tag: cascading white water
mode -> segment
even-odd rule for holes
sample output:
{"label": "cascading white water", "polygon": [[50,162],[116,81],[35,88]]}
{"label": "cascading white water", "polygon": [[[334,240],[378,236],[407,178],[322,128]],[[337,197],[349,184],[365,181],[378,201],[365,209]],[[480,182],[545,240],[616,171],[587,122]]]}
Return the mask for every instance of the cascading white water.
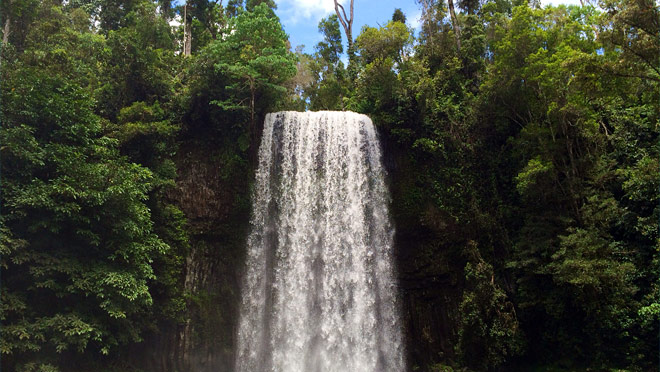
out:
{"label": "cascading white water", "polygon": [[397,286],[393,276],[392,255],[393,228],[388,218],[388,199],[378,140],[370,119],[366,116],[349,112],[280,112],[267,115],[260,150],[253,205],[252,228],[248,241],[247,264],[240,309],[236,366],[236,372],[396,372],[404,370],[404,355],[397,301]]}

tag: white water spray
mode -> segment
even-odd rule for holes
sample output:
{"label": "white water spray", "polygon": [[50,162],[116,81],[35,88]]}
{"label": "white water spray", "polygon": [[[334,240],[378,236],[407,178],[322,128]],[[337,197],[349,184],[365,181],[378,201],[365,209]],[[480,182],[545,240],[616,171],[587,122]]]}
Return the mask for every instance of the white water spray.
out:
{"label": "white water spray", "polygon": [[388,199],[378,140],[370,118],[350,112],[280,112],[267,115],[260,150],[253,205],[252,228],[249,238],[239,323],[236,372],[399,372],[404,370],[404,356],[392,260],[393,229],[388,217]]}

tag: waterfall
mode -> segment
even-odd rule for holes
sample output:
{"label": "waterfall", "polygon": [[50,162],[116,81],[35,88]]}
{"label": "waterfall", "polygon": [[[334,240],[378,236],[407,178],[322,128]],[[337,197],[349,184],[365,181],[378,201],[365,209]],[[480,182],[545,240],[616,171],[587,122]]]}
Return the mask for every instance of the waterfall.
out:
{"label": "waterfall", "polygon": [[392,259],[393,228],[388,217],[388,198],[378,139],[371,121],[367,116],[349,112],[279,112],[266,115],[253,200],[252,230],[249,236],[237,339],[236,372],[393,372],[404,371],[404,355]]}

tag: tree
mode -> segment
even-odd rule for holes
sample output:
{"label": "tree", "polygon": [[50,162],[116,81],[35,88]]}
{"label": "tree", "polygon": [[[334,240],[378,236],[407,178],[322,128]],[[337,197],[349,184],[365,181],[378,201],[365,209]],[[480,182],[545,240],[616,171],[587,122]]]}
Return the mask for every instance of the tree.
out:
{"label": "tree", "polygon": [[303,52],[304,46],[302,45],[296,47],[296,51],[295,52],[297,60],[296,67],[296,74],[290,81],[287,88],[291,95],[290,104],[286,106],[289,109],[299,111],[305,111],[311,104],[311,98],[316,90],[311,88],[313,84],[317,83],[316,76],[314,76],[312,65],[316,65],[316,62],[312,56]]}
{"label": "tree", "polygon": [[272,10],[278,9],[276,3],[272,0],[246,0],[246,4],[245,6],[247,11],[254,11],[256,7],[260,5],[261,4],[266,4],[266,6]]}
{"label": "tree", "polygon": [[[159,323],[172,322],[183,309],[176,270],[181,270],[181,251],[187,245],[181,212],[165,199],[164,194],[176,176],[171,156],[176,147],[171,143],[178,127],[168,120],[157,99],[169,100],[169,74],[155,66],[168,54],[174,58],[169,26],[160,19],[151,4],[136,5],[119,23],[131,26],[108,32],[108,37],[91,31],[90,16],[79,3],[64,7],[44,2],[36,10],[37,19],[27,30],[17,30],[13,37],[23,34],[23,49],[2,64],[2,102],[0,140],[2,144],[2,195],[3,215],[0,222],[3,277],[1,316],[4,324],[0,345],[4,367],[10,370],[86,367],[90,360],[114,361],[128,344],[139,342]],[[108,105],[98,104],[96,96],[110,89],[117,95]],[[131,100],[142,98],[151,102],[134,104]],[[125,77],[128,65],[136,73]],[[154,85],[166,86],[164,90],[152,89]],[[132,78],[135,85],[121,84]]]}
{"label": "tree", "polygon": [[[2,47],[6,47],[9,41],[9,36],[11,32],[11,17],[9,16],[5,16],[4,26],[2,32],[3,36],[2,41]],[[9,1],[9,5],[11,5],[11,1]]]}
{"label": "tree", "polygon": [[412,43],[412,38],[409,30],[406,25],[400,22],[391,21],[386,25],[378,29],[366,26],[356,40],[357,46],[361,56],[366,64],[377,62],[383,62],[389,58],[396,63],[402,63],[407,54],[407,50]]}
{"label": "tree", "polygon": [[357,87],[354,102],[360,105],[359,110],[375,114],[381,110],[385,110],[395,104],[399,94],[399,88],[401,84],[401,73],[405,68],[407,54],[412,43],[412,37],[407,26],[400,22],[390,21],[386,26],[378,28],[364,26],[356,41],[356,48],[359,52],[362,61],[363,69],[357,82]]}
{"label": "tree", "polygon": [[243,7],[243,0],[230,0],[227,2],[226,9],[226,13],[229,18],[237,16],[240,12],[244,10]]}
{"label": "tree", "polygon": [[260,4],[255,7],[253,12],[245,12],[230,20],[228,26],[231,31],[224,40],[217,41],[208,46],[207,56],[213,61],[214,67],[218,74],[227,76],[231,81],[226,88],[233,93],[231,97],[214,101],[217,105],[226,110],[246,109],[249,113],[249,125],[251,136],[256,136],[256,104],[259,97],[264,95],[286,92],[282,84],[296,74],[295,56],[286,49],[286,36],[278,19],[266,4]]}
{"label": "tree", "polygon": [[223,1],[219,0],[188,0],[177,8],[183,22],[178,31],[182,39],[182,52],[184,56],[189,56],[201,50],[213,40],[217,39],[222,33],[226,26],[227,19],[235,15],[239,8],[242,9],[242,3],[235,1],[231,1],[223,8]]}
{"label": "tree", "polygon": [[452,31],[452,24],[448,20],[446,7],[442,1],[432,0],[419,0],[420,4],[422,5],[421,28],[419,35],[419,42],[416,46],[416,54],[424,58],[424,62],[427,66],[432,76],[437,70],[446,69],[452,69],[453,60],[457,55],[456,40]]}
{"label": "tree", "polygon": [[459,54],[460,54],[461,50],[461,28],[457,18],[454,5],[453,0],[447,0],[448,2],[449,10],[455,38],[456,40],[456,47]]}
{"label": "tree", "polygon": [[324,18],[319,22],[318,27],[319,32],[323,35],[323,40],[318,43],[315,47],[321,58],[322,58],[335,67],[340,63],[340,57],[343,52],[343,48],[341,42],[341,34],[339,28],[339,23],[337,15],[332,15],[327,18]]}
{"label": "tree", "polygon": [[192,48],[192,17],[188,17],[188,9],[189,7],[187,1],[183,6],[183,19],[184,23],[183,28],[183,56],[190,56]]}
{"label": "tree", "polygon": [[514,305],[499,286],[495,282],[494,278],[495,274],[492,266],[483,260],[473,243],[471,248],[466,249],[468,255],[472,255],[464,269],[466,283],[459,309],[462,315],[460,322],[458,343],[456,348],[464,364],[474,370],[481,371],[497,368],[511,358],[521,354],[524,349],[524,338],[517,319]]}
{"label": "tree", "polygon": [[337,15],[332,15],[326,19],[322,19],[319,23],[318,28],[324,38],[315,47],[316,52],[313,59],[308,65],[312,79],[310,86],[306,90],[306,96],[309,100],[309,108],[312,110],[344,110],[344,99],[348,94],[345,68],[340,58],[343,51],[341,40],[341,32]]}
{"label": "tree", "polygon": [[[590,22],[592,9],[579,7],[535,9],[520,5],[513,9],[512,19],[493,44],[494,62],[489,68],[489,76],[483,87],[492,101],[484,112],[491,112],[493,116],[483,121],[497,122],[512,147],[509,159],[518,159],[511,178],[518,194],[518,201],[513,203],[521,219],[512,219],[513,249],[508,265],[516,279],[516,295],[521,323],[530,338],[542,340],[532,345],[530,355],[540,356],[552,349],[556,358],[570,355],[571,359],[597,366],[613,365],[644,365],[649,362],[633,361],[649,347],[653,327],[638,324],[642,301],[648,304],[654,301],[654,279],[643,270],[652,259],[649,253],[657,244],[645,239],[630,239],[630,232],[640,228],[631,226],[630,213],[650,216],[658,206],[632,207],[622,191],[636,181],[624,181],[615,168],[642,169],[625,174],[647,174],[656,164],[633,165],[651,151],[646,140],[636,139],[635,155],[630,158],[618,150],[618,136],[623,135],[630,140],[628,129],[633,121],[638,121],[640,134],[647,139],[648,120],[656,120],[657,116],[637,115],[648,108],[657,91],[650,82],[594,73],[612,60],[620,60],[621,52],[599,52],[601,46]],[[630,345],[623,349],[612,345]],[[537,327],[543,321],[547,327]]]}
{"label": "tree", "polygon": [[127,14],[133,11],[136,5],[145,3],[141,0],[97,0],[99,1],[91,0],[89,5],[92,7],[101,9],[98,14],[99,20],[99,28],[105,33],[127,26],[123,23]]}
{"label": "tree", "polygon": [[[42,15],[49,14],[48,40],[36,34],[18,63],[2,66],[2,163],[2,256],[3,278],[1,315],[3,320],[1,343],[3,366],[67,366],[67,359],[83,353],[99,355],[110,353],[119,346],[140,340],[150,321],[143,317],[153,302],[149,284],[154,278],[153,258],[166,252],[169,247],[155,234],[146,200],[153,186],[153,172],[119,155],[116,141],[103,135],[101,119],[93,112],[94,101],[79,83],[87,79],[86,72],[95,66],[85,48],[103,42],[87,31],[81,34],[70,28],[73,23],[60,9],[43,4]],[[44,51],[52,57],[38,58]]]}
{"label": "tree", "polygon": [[148,2],[144,2],[135,6],[134,10],[128,13],[121,21],[126,27],[116,30],[109,31],[107,37],[107,53],[99,56],[103,59],[102,68],[95,94],[98,101],[98,114],[114,122],[121,109],[137,101],[146,102],[152,105],[155,101],[166,102],[171,98],[173,92],[172,83],[173,72],[176,65],[174,52],[175,48],[171,28],[164,18],[157,15],[155,11],[155,5]]}
{"label": "tree", "polygon": [[392,21],[397,22],[399,22],[405,24],[406,22],[406,17],[405,15],[400,8],[396,8],[392,16]]}
{"label": "tree", "polygon": [[657,4],[650,0],[621,1],[617,0],[604,0],[599,2],[600,6],[606,10],[606,24],[599,36],[607,45],[622,49],[621,57],[619,61],[604,65],[612,72],[623,75],[632,75],[660,81],[660,67],[658,67],[658,55],[660,55],[660,47],[657,42],[660,31],[660,14]]}
{"label": "tree", "polygon": [[19,51],[23,49],[23,42],[28,32],[29,27],[35,19],[39,5],[39,1],[35,0],[12,0],[10,1],[5,1],[0,4],[0,27],[2,27],[2,48],[4,52],[10,44]]}
{"label": "tree", "polygon": [[334,0],[336,14],[344,29],[347,40],[348,49],[347,50],[349,61],[349,74],[351,75],[351,79],[354,80],[356,76],[355,56],[354,43],[352,35],[352,29],[354,18],[354,1],[350,0],[350,10],[349,12],[350,16],[347,16],[345,9],[339,2],[339,0]]}

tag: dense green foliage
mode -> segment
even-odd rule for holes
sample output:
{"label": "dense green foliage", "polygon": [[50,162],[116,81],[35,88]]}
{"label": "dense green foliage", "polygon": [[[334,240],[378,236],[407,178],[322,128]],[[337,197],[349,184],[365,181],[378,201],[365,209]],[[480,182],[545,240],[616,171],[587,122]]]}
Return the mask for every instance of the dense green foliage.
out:
{"label": "dense green foliage", "polygon": [[[44,0],[8,0],[0,5],[3,40],[0,70],[0,154],[2,158],[0,237],[1,272],[0,347],[3,369],[22,371],[114,370],[191,370],[194,345],[230,348],[235,320],[235,279],[249,211],[249,186],[264,113],[276,110],[354,110],[370,115],[380,130],[390,176],[410,370],[451,371],[529,370],[535,368],[646,371],[657,366],[660,283],[659,239],[660,13],[651,0],[603,0],[578,6],[540,7],[534,2],[499,0],[463,0],[450,4],[436,0],[421,0],[421,30],[416,37],[401,9],[394,9],[391,21],[380,27],[364,27],[354,42],[350,73],[344,65],[341,27],[335,14],[318,23],[322,39],[308,55],[301,46],[292,53],[272,0],[188,1],[186,8],[164,0],[82,0],[63,2]],[[192,35],[192,56],[181,54],[184,26],[169,26],[185,13]],[[150,344],[168,360],[157,367],[149,362]],[[214,212],[196,205],[209,203]]]}
{"label": "dense green foliage", "polygon": [[[222,31],[229,35],[223,42],[209,42],[194,62],[179,58],[175,31],[168,24],[168,15],[158,12],[155,4],[145,0],[124,3],[102,2],[101,13],[88,14],[99,4],[14,1],[10,12],[3,12],[3,24],[9,22],[8,44],[3,45],[1,79],[2,202],[1,239],[2,268],[1,347],[3,369],[18,370],[97,369],[102,361],[106,368],[127,369],[129,364],[121,355],[159,329],[185,322],[195,294],[185,291],[184,263],[189,251],[189,231],[185,217],[175,202],[176,157],[179,139],[188,129],[190,106],[201,89],[218,89],[193,77],[205,62],[212,68],[204,72],[225,83],[217,93],[204,91],[205,100],[226,103],[221,109],[232,116],[242,134],[248,126],[243,116],[232,114],[230,108],[243,106],[245,94],[242,84],[256,82],[250,86],[253,116],[255,99],[286,90],[280,85],[295,73],[294,55],[285,49],[286,36],[269,7],[253,3],[253,12],[238,11]],[[246,160],[248,138],[244,136],[243,156]],[[261,41],[254,38],[256,29],[263,34]],[[268,104],[259,107],[260,113],[269,108]],[[255,55],[243,53],[249,48]]]}
{"label": "dense green foliage", "polygon": [[[454,327],[453,350],[443,350],[429,360],[477,370],[491,370],[500,366],[554,363],[569,368],[627,368],[644,370],[656,364],[658,308],[658,206],[659,44],[658,8],[650,1],[604,2],[578,7],[539,7],[504,1],[458,1],[457,25],[452,23],[443,1],[420,1],[424,11],[421,35],[416,42],[396,11],[391,22],[379,28],[364,27],[355,42],[361,66],[356,85],[346,96],[345,107],[370,114],[381,128],[396,161],[393,171],[394,212],[399,232],[399,249],[413,258],[412,277],[439,278],[462,271],[455,307],[458,319]],[[309,108],[316,109],[324,78],[309,83]],[[331,63],[332,59],[316,54],[310,64]],[[413,247],[406,235],[419,235]]]}

